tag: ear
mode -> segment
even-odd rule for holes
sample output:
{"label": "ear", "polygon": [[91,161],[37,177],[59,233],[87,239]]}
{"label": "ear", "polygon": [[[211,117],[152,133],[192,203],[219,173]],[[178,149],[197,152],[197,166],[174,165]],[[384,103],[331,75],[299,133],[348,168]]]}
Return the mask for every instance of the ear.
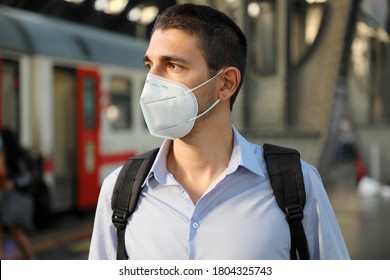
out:
{"label": "ear", "polygon": [[233,95],[237,88],[241,80],[241,74],[239,70],[235,67],[227,67],[219,76],[220,81],[220,85],[219,98],[221,101],[225,101],[229,99]]}

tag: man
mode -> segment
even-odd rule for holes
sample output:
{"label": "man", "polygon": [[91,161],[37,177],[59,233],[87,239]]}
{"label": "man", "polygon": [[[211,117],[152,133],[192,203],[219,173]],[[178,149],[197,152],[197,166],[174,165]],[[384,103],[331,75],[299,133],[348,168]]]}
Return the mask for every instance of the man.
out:
{"label": "man", "polygon": [[[232,125],[230,112],[244,78],[246,55],[246,39],[242,32],[226,15],[209,7],[190,4],[169,7],[157,20],[144,61],[149,71],[141,97],[141,107],[151,135],[166,138],[143,186],[137,209],[128,221],[126,235],[126,253],[130,259],[290,259],[290,234],[285,215],[278,207],[271,186],[263,156],[263,148],[247,142]],[[314,259],[349,259],[343,238],[318,173],[315,168],[302,161],[307,200],[305,206],[303,223],[306,233],[310,255]],[[105,179],[99,198],[90,250],[89,259],[115,259],[117,244],[116,230],[111,221],[111,195],[120,168]]]}
{"label": "man", "polygon": [[35,259],[30,241],[25,229],[31,229],[32,202],[27,190],[31,186],[33,178],[27,168],[24,155],[24,151],[20,145],[19,140],[15,132],[8,128],[2,127],[0,130],[0,173],[3,174],[0,179],[0,259],[6,258],[3,251],[3,244],[4,238],[3,227],[6,227],[11,237],[14,239],[25,259]]}

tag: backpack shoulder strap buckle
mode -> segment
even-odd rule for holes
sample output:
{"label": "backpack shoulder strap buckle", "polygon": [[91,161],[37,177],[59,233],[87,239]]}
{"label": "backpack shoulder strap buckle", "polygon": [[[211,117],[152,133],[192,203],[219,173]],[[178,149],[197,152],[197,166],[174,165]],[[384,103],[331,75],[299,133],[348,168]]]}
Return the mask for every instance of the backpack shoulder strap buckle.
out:
{"label": "backpack shoulder strap buckle", "polygon": [[127,221],[129,215],[129,211],[119,210],[121,209],[117,209],[113,211],[112,220],[113,224],[118,228],[122,228],[126,227]]}
{"label": "backpack shoulder strap buckle", "polygon": [[298,220],[302,220],[304,215],[302,206],[299,204],[296,204],[292,205],[286,205],[285,208],[286,217],[289,223],[290,222]]}

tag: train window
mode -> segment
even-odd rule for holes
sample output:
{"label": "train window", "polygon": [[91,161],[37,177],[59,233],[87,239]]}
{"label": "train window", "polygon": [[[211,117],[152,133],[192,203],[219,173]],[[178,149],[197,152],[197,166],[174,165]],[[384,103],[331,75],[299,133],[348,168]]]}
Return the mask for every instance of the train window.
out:
{"label": "train window", "polygon": [[128,79],[117,77],[112,77],[110,87],[111,92],[110,101],[107,109],[106,114],[110,123],[111,127],[116,130],[122,130],[131,128],[132,124],[131,105],[132,107],[131,96],[131,92],[130,82]]}
{"label": "train window", "polygon": [[84,125],[87,130],[92,130],[95,126],[95,83],[93,78],[91,77],[87,77],[84,81]]}

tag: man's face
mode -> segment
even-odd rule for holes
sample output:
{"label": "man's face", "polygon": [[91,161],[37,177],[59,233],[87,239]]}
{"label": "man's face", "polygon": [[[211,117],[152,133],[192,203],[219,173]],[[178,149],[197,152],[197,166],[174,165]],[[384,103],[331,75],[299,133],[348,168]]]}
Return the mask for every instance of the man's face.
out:
{"label": "man's face", "polygon": [[[195,37],[176,29],[161,30],[157,29],[153,34],[147,51],[144,60],[145,66],[149,69],[149,73],[163,77],[183,84],[191,89],[207,81],[210,77],[210,72],[205,59],[202,54],[197,41]],[[215,80],[212,81],[193,91],[198,103],[198,112],[199,114],[205,111],[209,108],[219,99]],[[200,131],[202,126],[203,120],[207,120],[218,109],[216,108],[208,114],[196,120],[194,127],[187,137],[190,137]]]}

